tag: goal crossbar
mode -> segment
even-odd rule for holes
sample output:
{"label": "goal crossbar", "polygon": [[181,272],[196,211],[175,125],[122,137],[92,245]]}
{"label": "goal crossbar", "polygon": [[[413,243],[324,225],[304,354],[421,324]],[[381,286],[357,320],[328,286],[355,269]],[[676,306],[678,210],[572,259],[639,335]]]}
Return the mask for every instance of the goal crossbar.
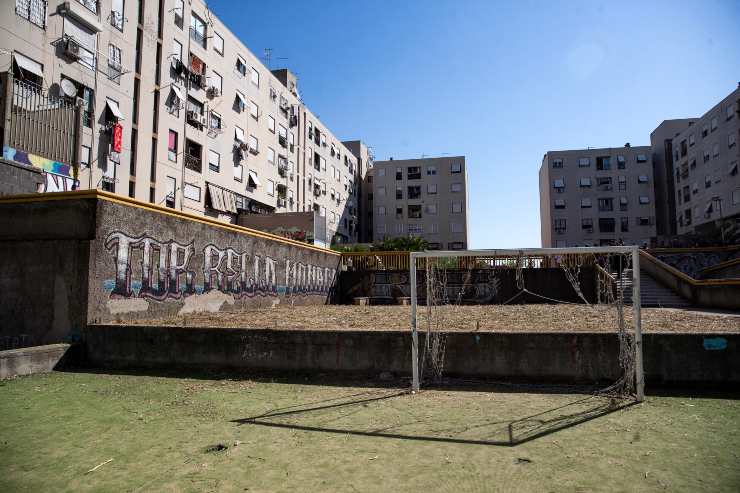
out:
{"label": "goal crossbar", "polygon": [[632,297],[634,324],[635,364],[635,386],[637,402],[642,402],[644,398],[644,381],[641,316],[640,277],[640,250],[638,246],[605,246],[601,247],[541,248],[501,249],[456,250],[445,251],[439,250],[409,252],[409,256],[412,345],[412,391],[418,391],[420,387],[419,378],[419,358],[417,318],[417,259],[428,258],[463,257],[530,256],[552,256],[574,254],[627,254],[631,256],[632,264]]}

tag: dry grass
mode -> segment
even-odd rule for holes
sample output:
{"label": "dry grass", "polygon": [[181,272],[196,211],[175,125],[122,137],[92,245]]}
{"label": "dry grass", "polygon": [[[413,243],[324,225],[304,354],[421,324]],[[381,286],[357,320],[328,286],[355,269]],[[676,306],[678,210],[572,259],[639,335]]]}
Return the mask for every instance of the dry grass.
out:
{"label": "dry grass", "polygon": [[[339,305],[317,306],[278,306],[271,308],[264,308],[240,311],[189,314],[185,316],[131,321],[121,323],[141,325],[170,325],[200,327],[225,327],[294,330],[409,330],[410,308],[406,306],[349,306]],[[617,326],[616,308],[606,306],[561,305],[525,305],[449,306],[438,309],[446,329],[452,331],[478,330],[483,331],[508,332],[528,331],[539,332],[567,332],[615,331]],[[643,308],[642,313],[642,327],[645,332],[661,332],[740,333],[740,313],[718,313],[660,308]],[[426,307],[419,307],[419,328],[426,327]],[[631,327],[632,311],[630,306],[625,311],[625,318]]]}

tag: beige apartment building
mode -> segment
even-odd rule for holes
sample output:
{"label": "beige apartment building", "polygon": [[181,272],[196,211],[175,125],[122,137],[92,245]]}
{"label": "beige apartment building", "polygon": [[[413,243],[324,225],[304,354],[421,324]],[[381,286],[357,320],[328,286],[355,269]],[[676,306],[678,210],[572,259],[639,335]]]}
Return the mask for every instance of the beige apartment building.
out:
{"label": "beige apartment building", "polygon": [[674,200],[677,220],[677,231],[679,235],[703,235],[714,234],[733,224],[735,232],[740,224],[740,172],[738,168],[740,161],[740,86],[672,139],[675,191]]}
{"label": "beige apartment building", "polygon": [[649,245],[656,235],[651,148],[647,146],[633,147],[626,145],[620,148],[607,148],[558,151],[550,151],[545,154],[539,172],[541,239],[543,247],[602,246],[615,244],[636,245]]}
{"label": "beige apartment building", "polygon": [[0,64],[14,76],[4,92],[15,108],[34,104],[29,113],[42,114],[41,106],[73,110],[79,106],[81,115],[69,131],[75,130],[75,144],[62,149],[52,141],[35,143],[32,134],[23,135],[14,122],[4,124],[3,158],[40,168],[45,172],[45,191],[97,188],[168,207],[235,223],[239,214],[315,211],[318,220],[326,222],[326,241],[349,242],[358,240],[358,185],[364,178],[370,160],[362,161],[317,118],[299,97],[297,78],[287,69],[271,71],[199,0],[69,0],[7,0],[0,8]]}
{"label": "beige apartment building", "polygon": [[430,249],[442,249],[455,250],[468,248],[468,219],[467,170],[464,156],[380,161],[375,161],[368,179],[372,184],[372,195],[368,197],[372,213],[372,237],[374,241],[381,241],[386,238],[418,236],[427,241]]}

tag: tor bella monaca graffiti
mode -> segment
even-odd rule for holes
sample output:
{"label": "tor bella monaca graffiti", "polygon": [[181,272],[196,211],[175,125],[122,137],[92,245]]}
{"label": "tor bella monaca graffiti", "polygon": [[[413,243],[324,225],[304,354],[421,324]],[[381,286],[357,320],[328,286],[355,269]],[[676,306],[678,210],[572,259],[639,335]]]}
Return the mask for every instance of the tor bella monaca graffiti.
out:
{"label": "tor bella monaca graffiti", "polygon": [[197,256],[193,241],[187,244],[172,240],[162,241],[148,235],[134,236],[115,230],[105,238],[105,248],[113,254],[115,266],[115,278],[104,280],[104,288],[109,291],[111,299],[143,298],[160,301],[178,299],[215,290],[234,296],[235,299],[266,296],[326,295],[333,285],[337,269],[314,265],[289,258],[276,259],[258,252],[244,251],[208,243]]}

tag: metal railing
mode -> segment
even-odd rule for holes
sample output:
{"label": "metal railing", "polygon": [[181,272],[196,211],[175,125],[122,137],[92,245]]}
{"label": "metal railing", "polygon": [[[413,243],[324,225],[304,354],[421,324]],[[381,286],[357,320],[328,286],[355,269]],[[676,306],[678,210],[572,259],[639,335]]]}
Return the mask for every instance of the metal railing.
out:
{"label": "metal railing", "polygon": [[[514,256],[508,255],[497,256],[461,255],[431,260],[438,264],[442,263],[446,269],[511,269],[519,267],[526,268],[542,268],[577,265],[590,265],[593,261],[576,255],[561,255],[555,256],[533,255]],[[348,271],[375,271],[408,270],[410,266],[409,261],[409,251],[374,251],[372,252],[342,252],[342,264]],[[426,259],[420,257],[417,261],[417,269],[425,269]]]}
{"label": "metal railing", "polygon": [[202,158],[185,153],[183,154],[184,162],[185,167],[191,170],[195,171],[199,173],[202,172]]}
{"label": "metal railing", "polygon": [[15,149],[69,165],[76,165],[77,145],[81,123],[79,115],[81,109],[75,102],[68,99],[50,96],[40,87],[33,83],[13,78],[11,73],[3,74],[9,86],[6,90],[7,103],[5,110],[9,124],[5,130],[6,145]]}

